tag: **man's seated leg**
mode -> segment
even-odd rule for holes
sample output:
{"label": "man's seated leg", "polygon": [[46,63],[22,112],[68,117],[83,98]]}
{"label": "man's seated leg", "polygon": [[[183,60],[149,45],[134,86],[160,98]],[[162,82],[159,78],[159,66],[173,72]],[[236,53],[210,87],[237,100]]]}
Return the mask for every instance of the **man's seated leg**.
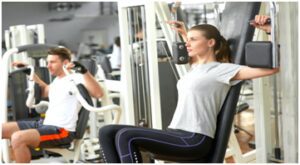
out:
{"label": "man's seated leg", "polygon": [[11,137],[11,143],[15,159],[16,163],[29,163],[31,159],[31,153],[29,147],[35,148],[36,146],[37,148],[40,142],[40,135],[37,129],[29,129],[27,130],[22,130],[14,132]]}
{"label": "man's seated leg", "polygon": [[[9,123],[3,125],[6,139],[10,137],[11,141],[12,148],[16,162],[24,162],[22,163],[30,162],[31,158],[31,153],[29,148],[44,147],[54,147],[63,144],[67,144],[71,143],[74,138],[75,134],[74,132],[70,132],[62,128],[56,127],[57,126],[44,125],[42,120],[37,121],[18,121],[13,124],[7,124]],[[15,131],[8,131],[8,128],[14,128]]]}
{"label": "man's seated leg", "polygon": [[18,126],[17,122],[10,122],[6,123],[3,123],[2,126],[2,139],[10,139],[12,134],[15,132],[20,130]]}

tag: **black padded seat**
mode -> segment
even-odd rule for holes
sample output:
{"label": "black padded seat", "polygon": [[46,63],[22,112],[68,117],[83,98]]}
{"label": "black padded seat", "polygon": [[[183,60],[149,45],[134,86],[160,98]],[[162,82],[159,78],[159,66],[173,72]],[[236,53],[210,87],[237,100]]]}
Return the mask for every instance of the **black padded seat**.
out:
{"label": "black padded seat", "polygon": [[[82,139],[86,129],[89,117],[89,115],[90,111],[87,110],[83,107],[82,107],[79,113],[78,118],[76,130],[75,139]],[[93,103],[91,98],[87,90],[84,86],[83,84],[78,84],[77,87],[80,93],[87,102],[89,105],[93,106]]]}

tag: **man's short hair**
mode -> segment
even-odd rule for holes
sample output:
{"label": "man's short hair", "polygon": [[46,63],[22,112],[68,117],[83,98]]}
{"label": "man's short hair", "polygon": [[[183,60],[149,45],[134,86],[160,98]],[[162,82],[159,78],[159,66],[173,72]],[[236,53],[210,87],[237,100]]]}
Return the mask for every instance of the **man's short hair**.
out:
{"label": "man's short hair", "polygon": [[62,61],[67,60],[71,61],[71,51],[69,49],[62,47],[58,47],[54,48],[51,48],[48,50],[48,54],[51,55],[55,55],[59,56],[59,57]]}

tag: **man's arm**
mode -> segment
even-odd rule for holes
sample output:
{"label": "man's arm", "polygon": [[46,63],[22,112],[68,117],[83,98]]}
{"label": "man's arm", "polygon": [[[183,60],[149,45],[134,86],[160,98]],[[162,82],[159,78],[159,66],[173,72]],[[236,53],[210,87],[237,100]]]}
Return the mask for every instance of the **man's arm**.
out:
{"label": "man's arm", "polygon": [[[42,93],[41,94],[43,98],[47,98],[48,97],[49,89],[49,85],[44,82],[44,81],[39,78],[37,74],[34,73],[33,81],[38,84],[41,89]],[[22,63],[24,62],[16,61],[12,63],[12,66],[19,68],[25,67],[29,64]]]}
{"label": "man's arm", "polygon": [[[246,66],[245,66],[240,69],[240,70],[233,78],[233,80],[245,80],[250,79],[257,78],[274,74],[278,72],[279,72],[279,68],[268,69],[264,68],[254,68]],[[269,16],[261,15],[256,15],[255,18],[250,24],[256,28],[260,29],[264,31],[268,34],[272,33],[271,32],[271,26],[269,22],[268,24],[268,19],[270,19],[270,17]]]}
{"label": "man's arm", "polygon": [[95,98],[101,98],[103,96],[103,92],[102,89],[99,84],[91,74],[88,70],[83,76],[84,80],[85,80],[84,85],[87,89],[90,95]]}
{"label": "man's arm", "polygon": [[42,98],[47,98],[49,93],[49,85],[44,82],[44,81],[39,78],[37,74],[34,74],[33,81],[38,84],[41,89],[42,93],[41,94]]}
{"label": "man's arm", "polygon": [[95,98],[101,98],[103,95],[103,91],[99,84],[96,80],[91,74],[83,65],[76,61],[74,61],[66,65],[67,70],[68,69],[73,68],[75,69],[75,72],[80,73],[83,75],[84,81],[84,85],[88,91],[90,96],[91,96]]}

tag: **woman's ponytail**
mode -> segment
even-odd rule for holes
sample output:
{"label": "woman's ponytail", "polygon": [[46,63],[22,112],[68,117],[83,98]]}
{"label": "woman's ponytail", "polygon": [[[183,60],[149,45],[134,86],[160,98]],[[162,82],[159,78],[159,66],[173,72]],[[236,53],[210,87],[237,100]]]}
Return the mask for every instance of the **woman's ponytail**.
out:
{"label": "woman's ponytail", "polygon": [[216,41],[220,43],[218,47],[217,46],[215,52],[216,58],[216,60],[219,62],[226,63],[231,62],[231,53],[229,45],[225,38],[221,35],[220,34],[219,41]]}

